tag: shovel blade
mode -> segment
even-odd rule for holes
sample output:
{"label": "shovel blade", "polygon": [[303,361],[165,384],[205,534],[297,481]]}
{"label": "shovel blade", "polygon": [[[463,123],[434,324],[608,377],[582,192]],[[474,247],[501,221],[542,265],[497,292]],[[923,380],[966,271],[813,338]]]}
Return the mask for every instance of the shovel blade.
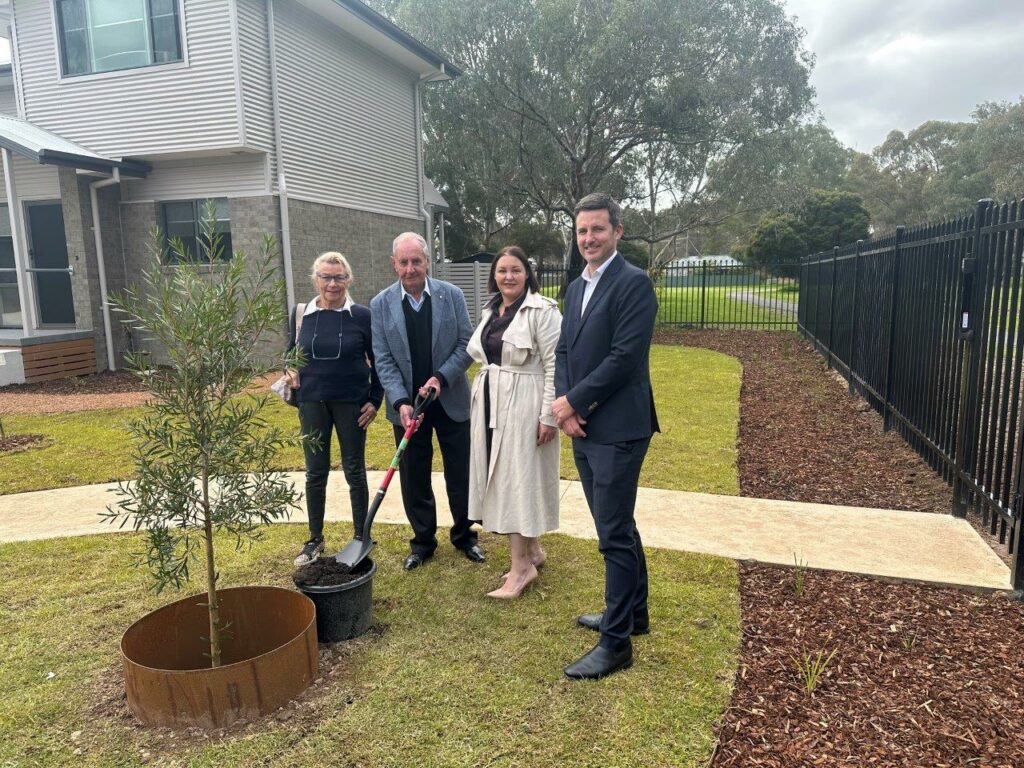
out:
{"label": "shovel blade", "polygon": [[339,552],[335,555],[336,562],[347,566],[353,568],[364,560],[375,547],[375,542],[371,540],[362,540],[354,539],[347,544],[344,549]]}

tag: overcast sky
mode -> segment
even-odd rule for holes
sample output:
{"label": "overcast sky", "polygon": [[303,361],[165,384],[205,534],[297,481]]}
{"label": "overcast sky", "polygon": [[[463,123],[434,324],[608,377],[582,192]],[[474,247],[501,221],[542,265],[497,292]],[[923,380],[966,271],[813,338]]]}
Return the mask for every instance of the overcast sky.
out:
{"label": "overcast sky", "polygon": [[1017,101],[1024,92],[1024,2],[1016,0],[784,0],[790,12],[807,31],[805,46],[817,56],[812,79],[821,113],[841,141],[865,153],[881,143],[892,128],[907,131],[930,119],[967,120],[976,104],[985,101]]}

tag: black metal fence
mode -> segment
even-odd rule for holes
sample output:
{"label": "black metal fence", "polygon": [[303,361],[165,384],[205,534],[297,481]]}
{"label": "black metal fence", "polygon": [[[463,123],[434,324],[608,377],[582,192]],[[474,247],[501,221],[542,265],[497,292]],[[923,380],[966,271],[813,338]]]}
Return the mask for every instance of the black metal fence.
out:
{"label": "black metal fence", "polygon": [[1024,244],[1024,201],[998,205],[984,199],[971,215],[896,232],[807,258],[800,269],[799,330],[883,416],[885,429],[895,427],[909,444],[953,487],[952,512],[959,517],[975,513],[1012,555],[1011,578],[1015,590],[1024,587],[1024,559],[1022,555],[1022,447],[1024,443],[1024,408],[1022,404],[1022,365],[1024,358],[1022,251]]}
{"label": "black metal fence", "polygon": [[[799,287],[798,282],[799,264],[779,266],[773,274],[741,264],[705,260],[700,262],[667,265],[653,275],[659,306],[658,323],[662,325],[691,328],[796,330],[797,326]],[[539,276],[544,294],[557,298],[570,275],[565,269],[539,269]]]}

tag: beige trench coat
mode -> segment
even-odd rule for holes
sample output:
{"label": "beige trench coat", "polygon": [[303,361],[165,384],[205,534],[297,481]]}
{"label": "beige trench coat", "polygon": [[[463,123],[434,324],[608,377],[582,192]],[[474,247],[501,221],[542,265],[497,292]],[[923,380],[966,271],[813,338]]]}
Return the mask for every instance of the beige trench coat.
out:
{"label": "beige trench coat", "polygon": [[[537,445],[537,422],[557,426],[550,409],[554,394],[555,348],[560,334],[561,318],[556,302],[536,293],[528,294],[503,336],[501,366],[488,365],[480,336],[493,312],[486,310],[467,347],[468,354],[482,366],[474,381],[471,396],[471,452],[469,509],[470,519],[481,521],[485,530],[534,537],[558,527],[559,477],[559,436],[543,445]],[[487,459],[484,387],[490,388],[490,425],[494,431],[489,465]]]}

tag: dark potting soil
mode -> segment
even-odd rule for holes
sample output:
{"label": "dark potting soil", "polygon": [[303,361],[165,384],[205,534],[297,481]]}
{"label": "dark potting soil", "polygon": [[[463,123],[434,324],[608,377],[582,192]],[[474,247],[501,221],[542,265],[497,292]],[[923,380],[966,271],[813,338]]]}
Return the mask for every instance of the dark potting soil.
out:
{"label": "dark potting soil", "polygon": [[353,568],[337,562],[333,556],[319,558],[315,561],[299,568],[293,573],[293,580],[297,587],[330,586],[340,585],[356,580],[368,572],[372,566],[372,560],[364,560]]}

